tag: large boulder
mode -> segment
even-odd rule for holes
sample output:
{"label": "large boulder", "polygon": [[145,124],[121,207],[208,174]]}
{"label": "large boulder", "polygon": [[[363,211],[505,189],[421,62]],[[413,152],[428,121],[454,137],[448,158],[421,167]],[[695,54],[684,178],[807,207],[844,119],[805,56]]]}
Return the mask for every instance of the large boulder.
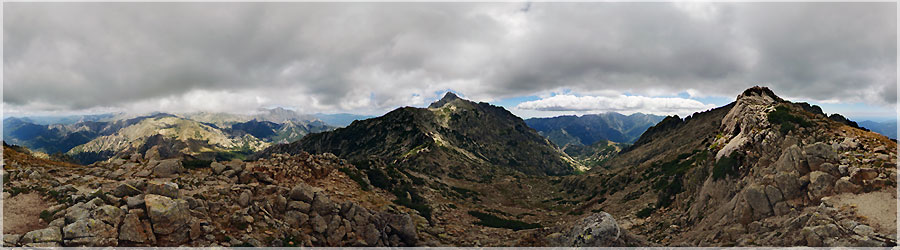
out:
{"label": "large boulder", "polygon": [[187,202],[181,199],[173,199],[163,196],[151,194],[147,194],[145,197],[145,204],[147,208],[147,212],[152,224],[154,232],[158,234],[170,234],[185,226],[190,219],[189,208]]}
{"label": "large boulder", "polygon": [[19,244],[41,243],[46,242],[61,242],[63,239],[63,237],[59,227],[50,227],[42,229],[31,231],[22,236]]}
{"label": "large boulder", "polygon": [[93,247],[116,246],[118,243],[117,238],[118,234],[115,227],[96,219],[89,218],[80,220],[68,225],[63,228],[63,234],[66,246],[82,246]]}
{"label": "large boulder", "polygon": [[599,213],[595,213],[576,222],[569,231],[564,234],[564,245],[574,247],[605,247],[622,246],[620,236],[622,235],[622,231],[613,217],[604,211]]}
{"label": "large boulder", "polygon": [[744,198],[753,211],[754,218],[763,218],[767,216],[772,214],[772,209],[767,197],[765,190],[763,186],[754,185],[744,189]]}
{"label": "large boulder", "polygon": [[408,214],[383,214],[387,225],[391,227],[393,231],[397,234],[406,246],[416,246],[418,241],[418,237],[415,224],[410,215]]}
{"label": "large boulder", "polygon": [[803,163],[802,152],[798,145],[792,145],[783,151],[783,152],[776,162],[774,163],[777,171],[783,173],[795,173],[801,175],[807,173],[808,169],[804,167]]}
{"label": "large boulder", "polygon": [[834,186],[836,179],[835,177],[827,173],[819,171],[815,171],[810,173],[810,183],[808,188],[809,192],[810,200],[816,201],[821,198],[831,194],[833,186]]}
{"label": "large boulder", "polygon": [[800,180],[800,177],[792,173],[778,173],[775,177],[775,181],[778,188],[782,193],[784,198],[788,200],[800,197],[804,194],[801,189],[802,189],[802,184]]}
{"label": "large boulder", "polygon": [[182,173],[187,171],[182,165],[181,160],[177,159],[167,159],[159,162],[159,164],[154,167],[152,172],[154,176],[165,178],[171,177],[177,174]]}
{"label": "large boulder", "polygon": [[803,148],[809,168],[812,170],[818,170],[821,165],[827,162],[834,162],[838,160],[838,156],[831,146],[821,142],[818,142],[811,145],[808,145]]}

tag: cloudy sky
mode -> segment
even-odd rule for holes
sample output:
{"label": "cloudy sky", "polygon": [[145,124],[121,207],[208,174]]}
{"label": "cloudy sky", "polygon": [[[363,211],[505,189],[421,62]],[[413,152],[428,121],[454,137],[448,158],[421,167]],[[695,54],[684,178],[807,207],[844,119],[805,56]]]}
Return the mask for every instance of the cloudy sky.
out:
{"label": "cloudy sky", "polygon": [[897,3],[402,3],[5,3],[3,14],[3,107],[4,115],[159,111],[172,112],[208,111],[246,113],[262,108],[285,107],[308,113],[350,113],[378,115],[400,106],[426,106],[449,89],[467,98],[501,105],[524,117],[606,112],[672,114],[687,114],[726,104],[746,88],[756,85],[768,86],[785,99],[820,104],[827,113],[839,112],[855,119],[897,117]]}

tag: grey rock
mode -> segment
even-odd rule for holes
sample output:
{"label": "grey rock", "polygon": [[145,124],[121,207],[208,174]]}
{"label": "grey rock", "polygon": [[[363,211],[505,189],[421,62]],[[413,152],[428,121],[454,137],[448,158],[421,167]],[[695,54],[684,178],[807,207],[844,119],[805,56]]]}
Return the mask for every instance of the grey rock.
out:
{"label": "grey rock", "polygon": [[315,211],[320,215],[328,215],[339,211],[335,203],[330,200],[324,192],[317,192],[311,204],[311,211]]}
{"label": "grey rock", "polygon": [[68,208],[65,215],[65,220],[67,224],[76,222],[77,221],[85,219],[90,217],[90,211],[97,207],[94,203],[88,203],[80,202]]}
{"label": "grey rock", "polygon": [[321,234],[321,233],[325,233],[327,229],[327,223],[324,218],[318,215],[314,216],[310,219],[310,222],[314,231]]}
{"label": "grey rock", "polygon": [[111,193],[117,197],[119,197],[132,196],[137,195],[142,193],[142,191],[133,186],[130,185],[126,183],[121,183],[120,185],[115,188]]}
{"label": "grey rock", "polygon": [[147,185],[146,190],[146,194],[153,194],[165,196],[171,198],[179,198],[179,188],[177,184],[171,182],[151,181]]}
{"label": "grey rock", "polygon": [[226,164],[228,170],[233,170],[236,172],[242,172],[245,164],[242,160],[238,159],[233,159],[233,160],[227,163]]}
{"label": "grey rock", "polygon": [[839,171],[838,167],[830,163],[825,163],[821,164],[819,168],[819,171],[825,172],[834,176],[837,177],[841,176],[840,169]]}
{"label": "grey rock", "polygon": [[864,236],[871,237],[873,236],[875,232],[873,228],[867,225],[861,224],[859,225],[858,225],[853,228],[853,232],[859,235]]}
{"label": "grey rock", "polygon": [[118,226],[122,219],[125,214],[125,212],[120,208],[108,205],[103,205],[92,211],[92,218],[102,221],[113,226]]}
{"label": "grey rock", "polygon": [[183,167],[180,159],[167,159],[159,162],[159,164],[154,167],[152,172],[154,176],[165,178],[171,177],[177,174],[186,172],[187,170]]}
{"label": "grey rock", "polygon": [[299,211],[303,213],[309,213],[310,211],[311,205],[307,203],[300,201],[290,201],[287,206],[289,210],[294,210]]}
{"label": "grey rock", "polygon": [[804,168],[802,162],[803,159],[801,149],[796,145],[792,145],[783,151],[782,155],[778,159],[774,164],[777,171],[785,173],[790,173],[805,174],[809,169]]}
{"label": "grey rock", "polygon": [[286,207],[287,207],[287,200],[284,196],[278,195],[276,195],[273,201],[273,207],[276,212],[284,212]]}
{"label": "grey rock", "polygon": [[852,183],[850,180],[850,178],[845,176],[837,180],[834,187],[834,191],[836,194],[845,193],[857,193],[861,191],[862,190],[860,186]]}
{"label": "grey rock", "polygon": [[817,169],[823,164],[827,162],[833,162],[837,161],[838,157],[837,153],[831,147],[826,144],[821,142],[818,142],[811,145],[808,145],[803,148],[810,170]]}
{"label": "grey rock", "polygon": [[765,188],[766,197],[767,197],[770,204],[774,204],[776,203],[784,200],[782,192],[776,187],[775,186],[767,185]]}
{"label": "grey rock", "polygon": [[876,178],[878,174],[877,170],[870,168],[856,168],[850,171],[850,181],[856,184],[861,184],[865,181],[872,180]]}
{"label": "grey rock", "polygon": [[753,210],[754,218],[762,218],[768,215],[772,215],[772,210],[763,187],[762,186],[754,185],[744,189],[744,197],[747,202]]}
{"label": "grey rock", "polygon": [[238,204],[243,208],[243,207],[247,207],[249,205],[252,194],[249,190],[244,190],[240,195],[238,200]]}
{"label": "grey rock", "polygon": [[117,246],[117,239],[118,233],[114,227],[99,220],[91,219],[84,219],[68,225],[63,228],[63,234],[66,246],[85,246],[92,247],[113,246]]}
{"label": "grey rock", "polygon": [[606,212],[600,212],[581,219],[575,223],[564,237],[566,241],[566,246],[583,247],[603,247],[614,246],[619,239],[622,233],[620,228],[614,218]]}
{"label": "grey rock", "polygon": [[298,183],[290,192],[290,198],[293,200],[302,201],[308,203],[312,203],[313,199],[315,195],[316,189],[304,183]]}
{"label": "grey rock", "polygon": [[835,177],[827,173],[819,171],[815,171],[810,173],[810,184],[808,188],[810,197],[811,200],[816,201],[823,197],[831,194],[833,186],[835,182]]}
{"label": "grey rock", "polygon": [[218,162],[212,162],[210,165],[211,168],[214,174],[221,174],[226,168],[226,166]]}
{"label": "grey rock", "polygon": [[309,216],[306,214],[296,211],[292,210],[285,213],[284,218],[285,222],[292,226],[293,227],[299,227],[305,224],[309,221]]}
{"label": "grey rock", "polygon": [[17,246],[22,236],[23,235],[17,234],[3,234],[3,246]]}
{"label": "grey rock", "polygon": [[186,201],[179,199],[172,199],[168,197],[150,194],[144,196],[148,215],[153,226],[154,233],[161,234],[170,234],[184,227],[190,219],[189,209]]}
{"label": "grey rock", "polygon": [[36,243],[47,242],[61,242],[63,239],[63,237],[59,227],[50,227],[42,229],[31,231],[22,236],[20,244]]}
{"label": "grey rock", "polygon": [[136,196],[128,197],[125,199],[128,208],[139,208],[144,206],[144,195],[141,194]]}
{"label": "grey rock", "polygon": [[775,177],[775,181],[779,190],[781,190],[783,195],[785,199],[792,199],[803,196],[803,193],[801,189],[802,185],[800,179],[797,175],[790,173],[778,173]]}
{"label": "grey rock", "polygon": [[138,215],[134,214],[127,214],[124,219],[123,223],[119,230],[119,234],[118,239],[120,240],[133,242],[140,243],[150,243],[152,232],[150,228],[145,226],[145,224],[141,222]]}

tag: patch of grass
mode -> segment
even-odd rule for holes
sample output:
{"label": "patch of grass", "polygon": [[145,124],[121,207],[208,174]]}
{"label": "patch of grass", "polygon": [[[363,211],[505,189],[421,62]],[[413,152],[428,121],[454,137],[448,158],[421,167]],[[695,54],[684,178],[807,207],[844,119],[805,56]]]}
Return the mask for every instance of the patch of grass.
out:
{"label": "patch of grass", "polygon": [[184,160],[183,162],[182,160],[182,165],[187,169],[192,169],[209,168],[212,162],[213,161],[203,160]]}
{"label": "patch of grass", "polygon": [[348,176],[349,178],[357,183],[363,191],[367,191],[371,190],[371,186],[362,178],[364,178],[361,174],[346,167],[342,167],[337,169],[341,172],[342,172]]}
{"label": "patch of grass", "polygon": [[[427,204],[427,200],[423,197],[419,195],[417,191],[407,184],[405,184],[392,190],[392,193],[398,198],[393,201],[393,203],[407,207],[415,210],[419,212],[421,216],[422,216],[431,222],[432,208]],[[406,195],[409,194],[409,197]]]}
{"label": "patch of grass", "polygon": [[44,221],[48,223],[52,222],[54,215],[55,217],[56,212],[50,212],[46,210],[42,210],[39,216],[43,221]]}
{"label": "patch of grass", "polygon": [[511,220],[503,219],[493,215],[477,211],[469,211],[468,214],[480,220],[474,224],[490,227],[499,228],[505,228],[514,230],[514,231],[531,229],[543,227],[537,223],[528,223],[521,221],[515,220]]}
{"label": "patch of grass", "polygon": [[729,156],[721,158],[716,162],[714,167],[712,176],[714,180],[718,180],[723,178],[727,175],[729,176],[736,177],[740,174],[738,173],[739,161],[739,156],[737,152],[732,152]]}
{"label": "patch of grass", "polygon": [[768,121],[772,124],[776,124],[780,125],[779,131],[784,134],[797,128],[792,124],[796,124],[802,127],[809,127],[814,125],[808,121],[801,116],[792,114],[789,108],[785,106],[781,105],[776,107],[776,110],[771,112],[767,114]]}

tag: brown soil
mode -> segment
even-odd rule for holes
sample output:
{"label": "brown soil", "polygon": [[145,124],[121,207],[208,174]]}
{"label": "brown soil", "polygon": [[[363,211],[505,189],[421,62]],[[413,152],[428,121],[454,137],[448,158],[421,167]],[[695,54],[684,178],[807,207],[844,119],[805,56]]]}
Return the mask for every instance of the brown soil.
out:
{"label": "brown soil", "polygon": [[23,234],[35,230],[44,228],[48,225],[40,217],[40,212],[52,206],[52,203],[44,200],[39,194],[32,192],[25,194],[21,194],[8,198],[3,201],[3,234]]}
{"label": "brown soil", "polygon": [[836,207],[841,207],[845,205],[855,208],[857,214],[866,218],[864,222],[875,228],[877,232],[885,232],[889,234],[897,234],[897,194],[891,191],[882,190],[875,192],[859,194],[846,193],[832,197],[836,200]]}

